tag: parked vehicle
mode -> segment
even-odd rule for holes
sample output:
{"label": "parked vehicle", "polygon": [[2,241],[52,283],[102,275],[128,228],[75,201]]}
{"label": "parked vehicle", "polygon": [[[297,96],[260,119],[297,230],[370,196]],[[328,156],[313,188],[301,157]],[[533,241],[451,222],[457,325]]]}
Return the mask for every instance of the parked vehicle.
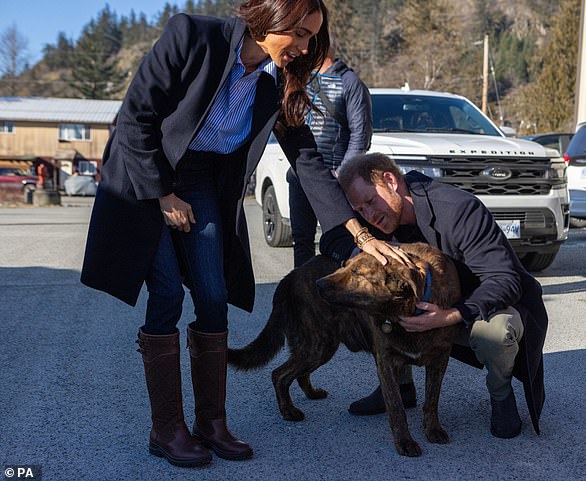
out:
{"label": "parked vehicle", "polygon": [[543,133],[541,134],[536,134],[528,136],[521,137],[521,139],[530,140],[538,143],[546,147],[556,149],[559,153],[563,155],[567,150],[569,144],[574,134],[570,133]]}
{"label": "parked vehicle", "polygon": [[[476,195],[490,210],[524,264],[531,271],[543,270],[553,263],[562,243],[567,239],[569,226],[569,202],[566,174],[566,164],[558,151],[527,140],[507,138],[491,120],[466,98],[448,93],[397,89],[371,89],[374,124],[374,132],[370,152],[381,152],[390,155],[404,171],[417,170],[442,182],[450,183]],[[265,241],[272,246],[291,245],[288,196],[288,186],[284,176],[289,165],[279,145],[273,140],[267,147],[256,171],[256,199],[262,205]]]}
{"label": "parked vehicle", "polygon": [[568,164],[567,172],[570,201],[570,222],[573,227],[586,227],[586,123],[579,125],[575,135],[570,143],[564,156]]}
{"label": "parked vehicle", "polygon": [[8,188],[12,188],[22,190],[34,190],[37,181],[37,177],[29,174],[26,170],[18,167],[0,167],[0,185]]}
{"label": "parked vehicle", "polygon": [[95,196],[97,191],[97,185],[95,181],[93,176],[81,175],[71,175],[65,180],[64,185],[65,193],[69,196]]}

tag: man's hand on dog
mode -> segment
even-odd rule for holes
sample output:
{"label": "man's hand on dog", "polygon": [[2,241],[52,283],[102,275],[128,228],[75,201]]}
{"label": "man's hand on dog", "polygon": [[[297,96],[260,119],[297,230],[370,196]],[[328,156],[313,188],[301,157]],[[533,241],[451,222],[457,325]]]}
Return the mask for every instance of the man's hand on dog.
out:
{"label": "man's hand on dog", "polygon": [[443,309],[435,304],[427,302],[418,302],[416,307],[426,312],[419,315],[400,318],[399,323],[407,332],[421,332],[433,329],[457,324],[462,321],[461,313],[455,308]]}
{"label": "man's hand on dog", "polygon": [[172,193],[159,199],[160,208],[166,225],[173,229],[176,229],[183,232],[189,232],[191,229],[191,224],[195,224],[196,220],[190,204],[184,201]]}

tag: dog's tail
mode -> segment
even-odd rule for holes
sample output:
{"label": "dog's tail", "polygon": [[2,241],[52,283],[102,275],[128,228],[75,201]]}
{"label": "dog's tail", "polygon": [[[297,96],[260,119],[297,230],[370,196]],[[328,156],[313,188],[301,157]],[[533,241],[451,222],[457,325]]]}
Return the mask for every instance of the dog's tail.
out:
{"label": "dog's tail", "polygon": [[279,284],[276,289],[273,298],[273,308],[267,323],[256,339],[246,346],[239,349],[228,349],[228,362],[237,369],[246,371],[256,369],[263,367],[273,359],[284,345],[285,341],[285,328],[289,314],[286,307],[291,304],[286,299],[290,290],[288,286],[290,280],[286,276]]}

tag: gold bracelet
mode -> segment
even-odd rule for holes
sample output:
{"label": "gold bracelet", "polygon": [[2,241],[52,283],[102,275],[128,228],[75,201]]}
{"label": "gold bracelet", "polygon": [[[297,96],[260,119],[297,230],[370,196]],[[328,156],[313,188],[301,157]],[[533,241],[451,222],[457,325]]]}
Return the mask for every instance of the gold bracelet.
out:
{"label": "gold bracelet", "polygon": [[366,227],[364,227],[358,231],[355,236],[355,242],[360,249],[362,249],[364,244],[374,239],[374,236],[370,233]]}
{"label": "gold bracelet", "polygon": [[356,243],[358,243],[357,239],[363,234],[366,232],[368,232],[368,228],[366,227],[361,227],[356,233],[354,236],[354,239]]}
{"label": "gold bracelet", "polygon": [[369,242],[375,238],[373,235],[367,232],[368,233],[363,234],[363,235],[359,240],[358,238],[357,246],[361,249],[363,249],[363,245]]}

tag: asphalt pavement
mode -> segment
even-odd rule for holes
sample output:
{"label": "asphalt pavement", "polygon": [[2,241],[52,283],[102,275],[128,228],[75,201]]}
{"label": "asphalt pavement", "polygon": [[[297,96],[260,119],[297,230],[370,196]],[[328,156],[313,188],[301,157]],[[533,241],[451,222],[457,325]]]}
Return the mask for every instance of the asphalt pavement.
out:
{"label": "asphalt pavement", "polygon": [[[255,448],[255,458],[242,462],[214,459],[209,468],[177,468],[147,453],[150,415],[141,359],[134,341],[144,313],[146,297],[143,291],[136,309],[78,283],[92,199],[69,198],[62,207],[39,208],[0,208],[0,461],[4,470],[10,465],[41,465],[43,481],[93,480],[123,481],[198,480],[334,481],[349,480],[586,480],[586,405],[586,324],[583,319],[586,305],[586,230],[573,230],[552,267],[539,275],[551,320],[545,350],[546,399],[539,437],[532,431],[520,384],[514,383],[523,424],[522,434],[513,440],[499,440],[489,434],[490,405],[482,372],[452,360],[445,378],[440,401],[440,417],[452,440],[447,446],[428,443],[422,429],[421,403],[407,414],[412,433],[423,449],[421,458],[403,458],[395,452],[386,416],[354,417],[346,413],[349,403],[371,391],[377,381],[371,355],[351,353],[342,347],[332,360],[312,376],[315,385],[330,391],[327,399],[316,401],[306,400],[297,384],[290,389],[294,403],[306,413],[306,420],[296,424],[280,419],[269,373],[286,358],[286,349],[265,368],[249,373],[229,372],[227,409],[231,429]],[[292,250],[267,248],[260,231],[260,212],[253,200],[246,202],[258,289],[254,313],[230,309],[230,345],[241,346],[252,340],[266,323],[276,282],[292,268]],[[187,349],[182,351],[184,405],[188,426],[193,422],[193,397],[189,381]],[[180,325],[184,345],[184,329],[193,317],[188,295]],[[421,400],[424,381],[423,369],[415,369],[415,382]]]}

